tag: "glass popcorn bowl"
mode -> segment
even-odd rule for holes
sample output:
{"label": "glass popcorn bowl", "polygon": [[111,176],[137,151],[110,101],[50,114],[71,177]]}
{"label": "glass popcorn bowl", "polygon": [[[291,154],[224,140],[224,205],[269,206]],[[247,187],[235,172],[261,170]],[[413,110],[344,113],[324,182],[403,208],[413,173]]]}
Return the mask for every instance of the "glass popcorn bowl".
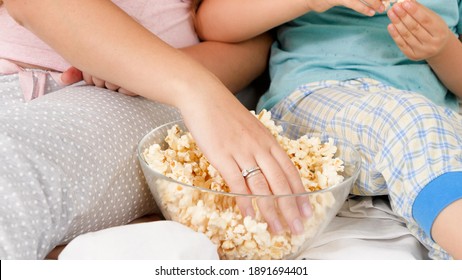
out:
{"label": "glass popcorn bowl", "polygon": [[[153,130],[143,137],[138,146],[138,157],[147,182],[157,204],[165,219],[176,221],[206,235],[217,246],[220,259],[294,259],[302,252],[307,249],[333,219],[347,198],[360,170],[360,155],[348,141],[323,133],[316,133],[306,127],[278,121],[274,123],[283,130],[277,133],[285,139],[298,139],[302,136],[315,142],[327,143],[330,139],[330,151],[334,151],[333,158],[343,162],[343,170],[338,171],[336,179],[342,176],[343,180],[324,187],[314,186],[306,187],[307,192],[293,195],[254,195],[230,193],[229,189],[221,190],[218,185],[225,183],[216,170],[202,161],[192,167],[185,164],[174,163],[166,161],[165,153],[174,156],[175,152],[164,153],[163,157],[158,151],[168,149],[166,137],[172,138],[172,127],[176,127],[184,132],[188,131],[183,122],[179,120],[161,126]],[[262,217],[258,207],[260,199],[276,203],[288,197],[300,197],[310,201],[313,211],[312,217],[304,221],[304,232],[300,234],[292,234],[288,228],[281,234],[274,234]],[[251,199],[256,213],[255,217],[242,216],[235,202],[239,199]],[[329,174],[317,173],[317,177],[325,186],[329,179]],[[175,139],[187,146],[185,137]],[[218,176],[218,180],[213,181],[210,174]],[[200,175],[191,179],[191,173]],[[187,150],[186,157],[194,157],[194,155],[189,155]],[[202,171],[197,167],[202,165]],[[321,153],[320,159],[325,155]]]}

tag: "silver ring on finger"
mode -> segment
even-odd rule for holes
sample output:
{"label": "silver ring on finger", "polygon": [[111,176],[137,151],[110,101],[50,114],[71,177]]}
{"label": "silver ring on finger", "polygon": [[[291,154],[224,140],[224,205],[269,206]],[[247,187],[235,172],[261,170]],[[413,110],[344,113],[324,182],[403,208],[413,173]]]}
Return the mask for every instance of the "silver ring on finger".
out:
{"label": "silver ring on finger", "polygon": [[259,173],[261,173],[261,171],[260,167],[256,166],[253,167],[248,169],[244,169],[242,172],[242,177],[243,175],[244,179],[247,179]]}
{"label": "silver ring on finger", "polygon": [[359,0],[360,2],[368,7],[372,7],[370,5],[367,1],[363,0]]}

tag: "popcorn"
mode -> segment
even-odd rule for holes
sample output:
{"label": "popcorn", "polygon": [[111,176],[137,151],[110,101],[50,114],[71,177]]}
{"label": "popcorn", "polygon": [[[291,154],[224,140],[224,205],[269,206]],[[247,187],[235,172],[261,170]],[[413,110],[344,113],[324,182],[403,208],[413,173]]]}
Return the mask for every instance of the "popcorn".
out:
{"label": "popcorn", "polygon": [[392,4],[393,3],[400,3],[408,0],[382,0],[383,3],[385,7],[385,9],[388,9]]}
{"label": "popcorn", "polygon": [[[256,215],[253,219],[249,216],[243,217],[237,205],[235,197],[222,194],[231,191],[219,173],[201,153],[190,133],[183,133],[178,126],[172,126],[165,140],[169,147],[163,151],[157,143],[144,150],[144,157],[147,163],[157,171],[172,179],[201,188],[218,192],[213,192],[181,186],[177,183],[159,179],[157,183],[157,192],[165,217],[184,224],[196,231],[204,233],[213,242],[218,245],[218,252],[221,259],[281,259],[286,258],[300,250],[307,239],[311,238],[317,233],[317,229],[326,218],[326,212],[336,201],[331,192],[316,193],[309,197],[313,210],[313,216],[304,223],[304,233],[299,235],[293,235],[287,228],[283,233],[278,235],[271,233],[257,206],[256,197],[252,201]],[[271,112],[263,111],[257,115],[252,112],[270,131],[289,156],[299,171],[303,183],[307,192],[324,189],[343,181],[343,176],[339,174],[344,168],[342,159],[333,157],[337,150],[332,139],[322,144],[320,138],[303,136],[295,140],[281,135],[282,127],[275,124],[271,117]]]}

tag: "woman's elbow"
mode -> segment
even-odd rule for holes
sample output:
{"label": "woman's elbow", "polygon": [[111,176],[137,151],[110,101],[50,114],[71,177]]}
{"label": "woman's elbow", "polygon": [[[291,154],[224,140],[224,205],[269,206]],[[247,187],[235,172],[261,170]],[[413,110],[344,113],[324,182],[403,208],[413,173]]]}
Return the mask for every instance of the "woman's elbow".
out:
{"label": "woman's elbow", "polygon": [[201,40],[208,41],[229,42],[227,34],[224,32],[217,32],[219,28],[218,25],[213,25],[209,24],[208,20],[203,18],[198,14],[195,19],[195,29],[197,34]]}
{"label": "woman's elbow", "polygon": [[234,28],[233,24],[229,24],[226,20],[218,19],[215,14],[199,9],[195,17],[195,26],[196,32],[200,39],[207,41],[214,41],[228,43],[236,43],[244,41],[250,38],[243,36],[242,32],[236,31],[236,28]]}
{"label": "woman's elbow", "polygon": [[214,41],[228,43],[237,43],[245,41],[252,38],[252,36],[247,36],[238,31],[238,32],[232,28],[228,28],[228,26],[224,25],[217,24],[213,25],[205,24],[198,19],[196,22],[196,32],[201,40],[210,41]]}

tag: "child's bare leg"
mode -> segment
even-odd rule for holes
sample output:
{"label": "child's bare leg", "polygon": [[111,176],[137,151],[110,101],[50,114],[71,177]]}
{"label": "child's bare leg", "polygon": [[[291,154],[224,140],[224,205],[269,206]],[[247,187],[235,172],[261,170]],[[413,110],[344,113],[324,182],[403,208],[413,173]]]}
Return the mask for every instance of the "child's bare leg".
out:
{"label": "child's bare leg", "polygon": [[435,241],[443,248],[455,259],[462,259],[462,218],[461,220],[462,212],[462,199],[459,199],[451,204],[442,211],[437,217],[432,227],[432,236]]}

